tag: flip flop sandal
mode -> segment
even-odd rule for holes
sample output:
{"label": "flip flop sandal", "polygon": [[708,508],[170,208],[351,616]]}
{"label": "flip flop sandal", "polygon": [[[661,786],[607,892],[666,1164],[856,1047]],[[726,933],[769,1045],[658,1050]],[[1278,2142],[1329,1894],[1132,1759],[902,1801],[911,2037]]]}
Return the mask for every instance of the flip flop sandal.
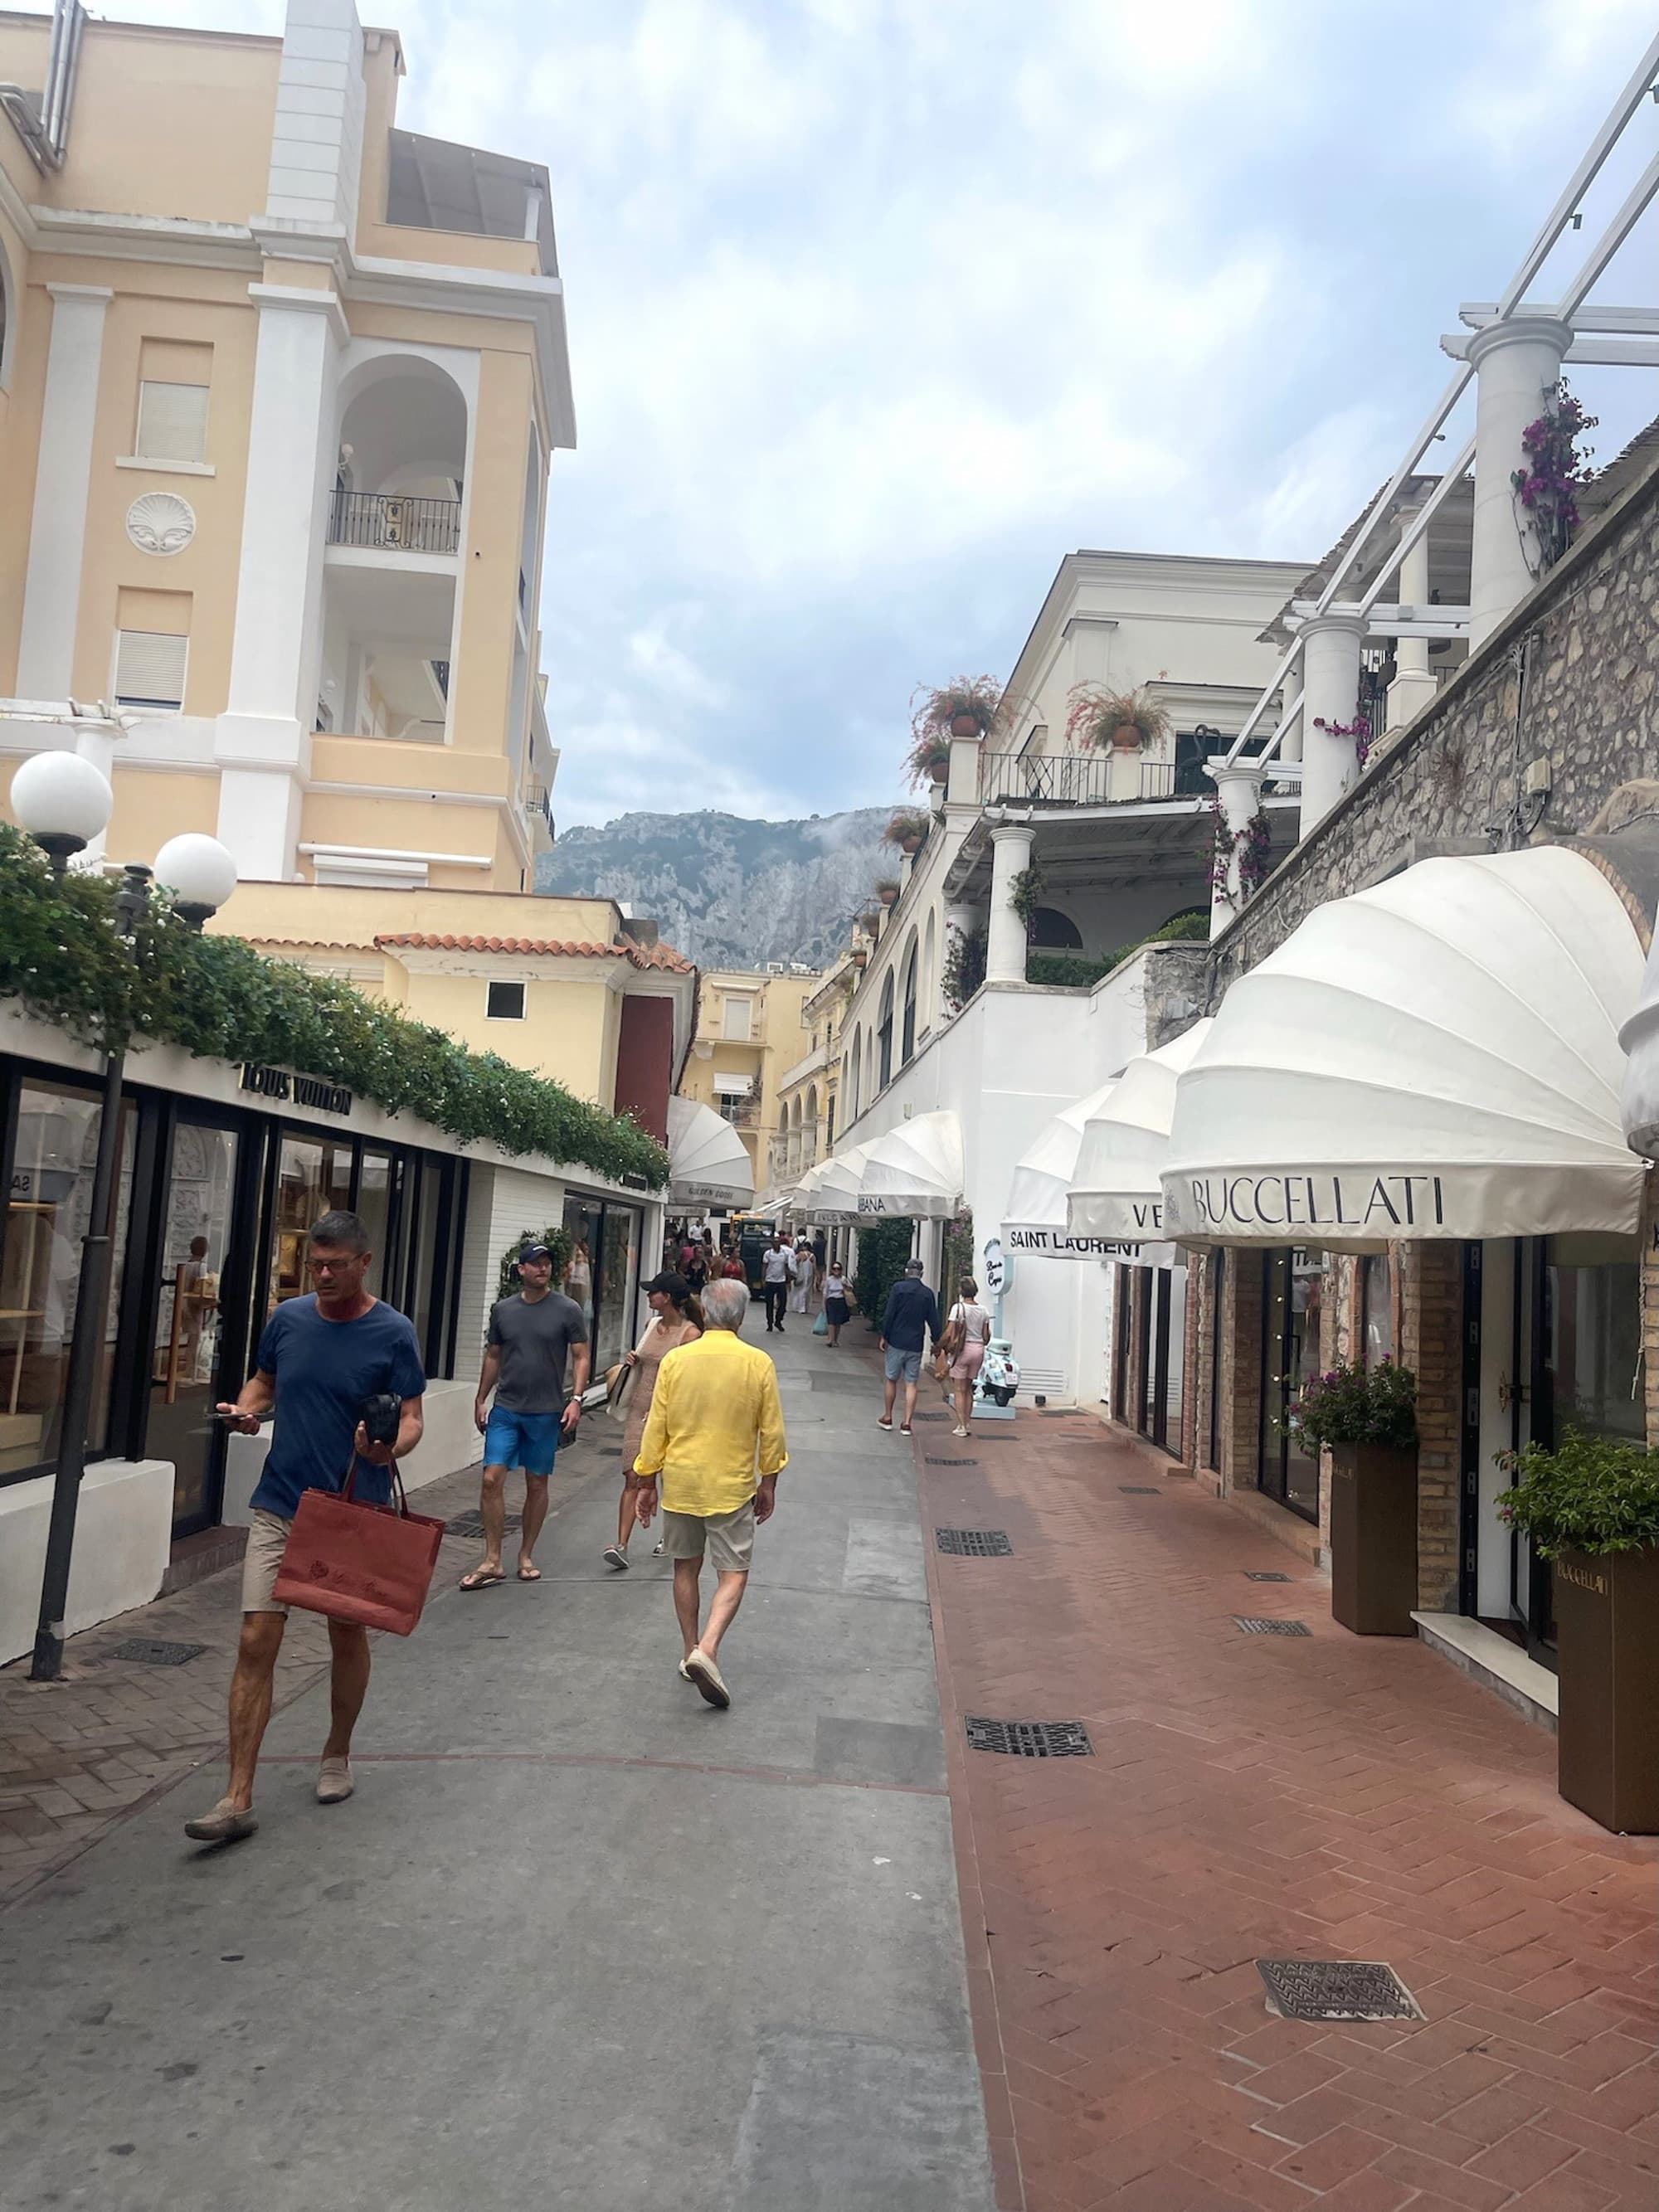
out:
{"label": "flip flop sandal", "polygon": [[522,1583],[534,1583],[543,1579],[540,1569],[532,1566],[527,1569],[521,1565],[516,1570],[516,1579]]}
{"label": "flip flop sandal", "polygon": [[458,1586],[462,1591],[471,1592],[504,1583],[507,1578],[504,1571],[493,1570],[489,1571],[474,1570],[461,1577]]}

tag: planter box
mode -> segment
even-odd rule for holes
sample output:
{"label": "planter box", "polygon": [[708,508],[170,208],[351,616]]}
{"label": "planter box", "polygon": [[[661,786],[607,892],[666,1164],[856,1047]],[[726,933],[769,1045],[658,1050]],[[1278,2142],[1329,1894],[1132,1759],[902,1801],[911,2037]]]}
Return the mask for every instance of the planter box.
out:
{"label": "planter box", "polygon": [[1561,1796],[1610,1831],[1632,1834],[1659,1834],[1659,1547],[1599,1557],[1565,1552],[1553,1563],[1559,1658],[1559,1786]]}
{"label": "planter box", "polygon": [[1356,1634],[1415,1637],[1413,1613],[1418,1601],[1416,1449],[1352,1443],[1333,1445],[1330,1528],[1333,1618]]}

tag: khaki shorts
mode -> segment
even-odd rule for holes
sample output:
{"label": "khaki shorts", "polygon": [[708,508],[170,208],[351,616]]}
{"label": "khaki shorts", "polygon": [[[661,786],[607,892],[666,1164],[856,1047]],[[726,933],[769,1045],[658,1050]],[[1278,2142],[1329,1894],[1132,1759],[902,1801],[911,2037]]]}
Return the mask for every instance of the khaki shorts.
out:
{"label": "khaki shorts", "polygon": [[697,1559],[707,1555],[719,1572],[748,1572],[751,1567],[756,1531],[755,1507],[752,1498],[743,1506],[728,1512],[704,1516],[664,1510],[661,1515],[665,1555],[676,1559]]}
{"label": "khaki shorts", "polygon": [[288,1614],[289,1606],[276,1601],[271,1595],[293,1522],[262,1509],[253,1509],[245,1554],[242,1589],[242,1612]]}

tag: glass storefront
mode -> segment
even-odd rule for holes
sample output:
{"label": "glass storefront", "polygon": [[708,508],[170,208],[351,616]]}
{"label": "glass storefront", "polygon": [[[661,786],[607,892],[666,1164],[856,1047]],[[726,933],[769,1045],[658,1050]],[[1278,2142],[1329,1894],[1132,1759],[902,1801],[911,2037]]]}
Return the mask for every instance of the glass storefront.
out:
{"label": "glass storefront", "polygon": [[172,1461],[174,1468],[174,1531],[182,1534],[208,1524],[213,1517],[216,1426],[213,1410],[222,1395],[233,1396],[244,1377],[238,1374],[220,1376],[227,1313],[234,1310],[227,1291],[234,1260],[235,1203],[240,1138],[231,1128],[210,1127],[180,1119],[173,1130],[160,1241],[158,1293],[153,1328],[147,1447],[149,1456]]}
{"label": "glass storefront", "polygon": [[1392,1265],[1388,1255],[1370,1255],[1360,1261],[1359,1364],[1367,1369],[1396,1358]]}
{"label": "glass storefront", "polygon": [[1291,1401],[1320,1371],[1324,1255],[1301,1248],[1281,1248],[1263,1253],[1263,1384],[1258,1481],[1264,1492],[1316,1524],[1319,1517],[1319,1456],[1302,1448],[1286,1418]]}
{"label": "glass storefront", "polygon": [[305,1267],[305,1244],[309,1228],[325,1212],[350,1206],[353,1159],[350,1141],[285,1133],[281,1136],[269,1253],[265,1302],[266,1317],[284,1300],[307,1292],[311,1287]]}
{"label": "glass storefront", "polygon": [[624,1356],[636,1339],[635,1310],[640,1278],[641,1209],[625,1205],[571,1194],[565,1200],[563,1225],[573,1239],[574,1251],[562,1288],[582,1307],[592,1347],[592,1375],[596,1379]]}

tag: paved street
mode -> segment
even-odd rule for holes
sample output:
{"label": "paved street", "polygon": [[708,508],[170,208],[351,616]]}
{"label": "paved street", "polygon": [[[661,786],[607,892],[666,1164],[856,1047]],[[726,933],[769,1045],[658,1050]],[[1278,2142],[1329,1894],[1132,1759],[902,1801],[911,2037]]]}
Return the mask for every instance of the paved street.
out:
{"label": "paved street", "polygon": [[[648,1559],[616,1577],[598,1559],[614,1517],[615,1430],[601,1419],[587,1431],[592,1466],[543,1540],[544,1583],[434,1602],[416,1638],[380,1642],[352,1802],[325,1810],[310,1799],[326,1693],[308,1688],[272,1724],[256,1839],[218,1853],[187,1845],[179,1824],[220,1786],[209,1768],[155,1796],[0,1917],[0,1984],[28,1996],[0,2026],[0,2163],[7,2208],[197,2212],[257,2199],[266,2212],[637,2206],[659,2200],[707,2212],[975,2212],[992,2201],[971,2038],[910,1454],[872,1430],[867,1368],[799,1332],[778,1343],[793,1460],[746,1606],[722,1656],[737,1702],[720,1716],[680,1680],[665,1565]],[[61,1715],[83,1690],[39,1701]]]}

